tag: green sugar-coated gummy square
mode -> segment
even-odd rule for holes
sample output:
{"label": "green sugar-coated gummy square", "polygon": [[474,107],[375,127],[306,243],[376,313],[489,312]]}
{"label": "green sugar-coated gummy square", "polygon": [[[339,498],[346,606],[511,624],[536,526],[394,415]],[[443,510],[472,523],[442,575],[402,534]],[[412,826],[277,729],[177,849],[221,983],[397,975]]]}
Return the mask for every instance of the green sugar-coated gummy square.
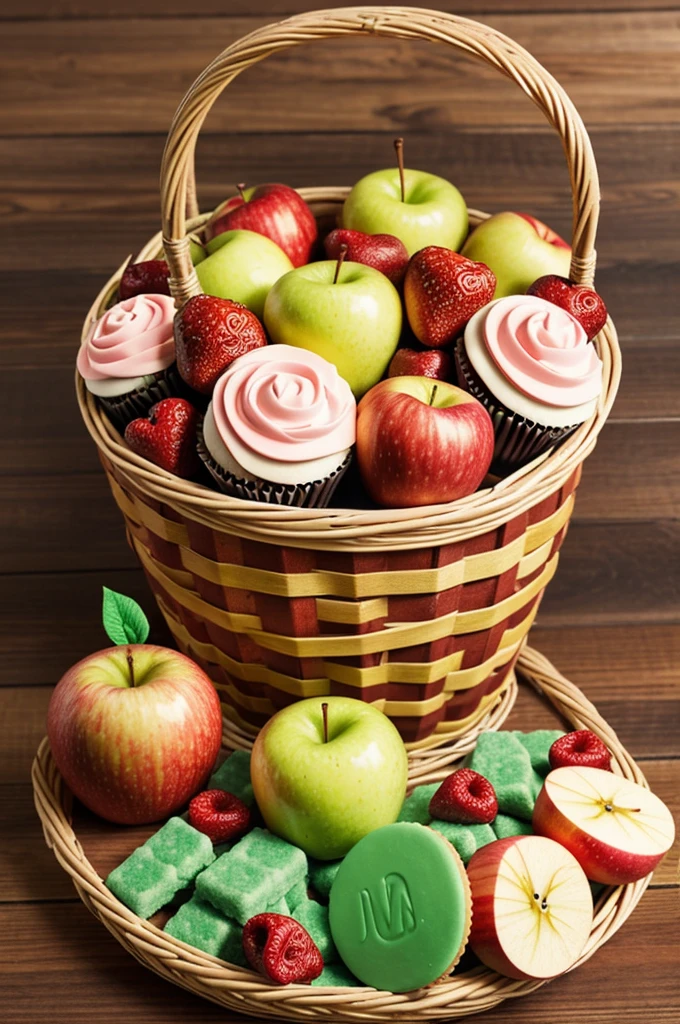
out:
{"label": "green sugar-coated gummy square", "polygon": [[193,881],[199,872],[210,865],[216,859],[212,842],[208,836],[194,828],[179,817],[172,817],[144,845],[150,850],[159,862],[175,866],[182,887]]}
{"label": "green sugar-coated gummy square", "polygon": [[290,916],[290,907],[285,897],[285,896],[268,905],[263,912],[281,914],[279,915]]}
{"label": "green sugar-coated gummy square", "polygon": [[342,862],[341,860],[329,861],[320,861],[310,860],[310,882],[316,893],[323,897],[328,897],[334,880],[337,873]]}
{"label": "green sugar-coated gummy square", "polygon": [[470,825],[441,821],[434,819],[429,827],[438,832],[449,841],[459,854],[466,865],[477,849],[496,839],[496,835],[490,826],[486,824]]}
{"label": "green sugar-coated gummy square", "polygon": [[242,926],[235,921],[224,916],[211,905],[195,895],[167,922],[164,930],[170,935],[208,954],[237,965],[247,966],[247,961],[243,952],[242,941]]}
{"label": "green sugar-coated gummy square", "polygon": [[500,812],[531,821],[535,797],[534,772],[528,751],[511,732],[484,732],[478,738],[476,747],[466,759],[464,763],[488,779],[494,787],[498,801]]}
{"label": "green sugar-coated gummy square", "polygon": [[171,900],[182,887],[174,866],[160,862],[146,846],[138,848],[121,864],[110,873],[106,880],[106,884],[116,897],[140,917],[147,919]]}
{"label": "green sugar-coated gummy square", "polygon": [[308,881],[306,877],[294,885],[286,894],[285,899],[290,910],[294,910],[297,905],[308,899]]}
{"label": "green sugar-coated gummy square", "polygon": [[405,800],[397,820],[401,822],[412,822],[427,825],[432,820],[429,811],[429,804],[434,794],[439,789],[440,783],[431,784],[418,786],[413,791]]}
{"label": "green sugar-coated gummy square", "polygon": [[243,925],[251,917],[264,911],[279,900],[307,875],[307,859],[303,851],[265,830],[256,827],[228,852],[224,854],[196,878],[197,893],[227,916],[235,918]]}
{"label": "green sugar-coated gummy square", "polygon": [[234,751],[212,775],[206,788],[211,789],[221,789],[231,793],[244,802],[250,808],[255,802],[250,773],[250,753],[246,751]]}
{"label": "green sugar-coated gummy square", "polygon": [[533,834],[531,823],[519,819],[505,814],[499,813],[494,820],[492,827],[497,838],[500,839],[523,835],[529,835]]}
{"label": "green sugar-coated gummy square", "polygon": [[560,730],[536,730],[528,733],[516,731],[512,733],[528,752],[534,770],[543,778],[550,772],[549,753],[551,745],[565,733]]}
{"label": "green sugar-coated gummy square", "polygon": [[320,951],[325,964],[338,959],[337,951],[331,935],[329,923],[329,913],[328,908],[313,900],[308,899],[299,904],[292,913],[293,917],[305,928]]}
{"label": "green sugar-coated gummy square", "polygon": [[363,983],[353,976],[343,963],[335,963],[324,967],[323,971],[319,976],[310,983],[314,986],[339,987],[363,987]]}

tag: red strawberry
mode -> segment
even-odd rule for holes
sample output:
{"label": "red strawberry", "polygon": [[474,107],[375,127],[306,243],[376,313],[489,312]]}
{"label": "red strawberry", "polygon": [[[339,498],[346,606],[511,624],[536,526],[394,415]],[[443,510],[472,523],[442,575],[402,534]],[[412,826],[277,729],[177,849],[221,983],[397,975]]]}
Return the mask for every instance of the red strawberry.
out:
{"label": "red strawberry", "polygon": [[219,377],[237,357],[267,344],[267,338],[259,319],[241,303],[206,295],[198,295],[189,299],[183,308],[176,314],[174,324],[177,364],[180,375],[188,385],[198,392],[210,395]]}
{"label": "red strawberry", "polygon": [[119,300],[124,300],[140,294],[161,294],[170,295],[169,280],[170,273],[167,262],[162,259],[156,259],[133,264],[129,263],[123,273],[119,286]]}
{"label": "red strawberry", "polygon": [[234,795],[224,790],[215,789],[204,791],[196,795],[190,802],[188,812],[189,822],[194,828],[208,836],[214,844],[223,843],[241,836],[249,829],[251,822],[251,813],[247,805]]}
{"label": "red strawberry", "polygon": [[482,775],[469,768],[461,768],[445,779],[430,801],[429,810],[432,816],[441,820],[464,824],[488,824],[494,820],[498,812],[498,803],[493,785]]}
{"label": "red strawberry", "polygon": [[605,325],[607,318],[607,309],[602,299],[596,291],[586,286],[576,285],[566,278],[558,275],[545,275],[536,280],[527,290],[527,294],[540,297],[568,311],[583,327],[589,340],[593,339]]}
{"label": "red strawberry", "polygon": [[420,342],[434,348],[444,347],[454,341],[474,314],[493,298],[496,285],[495,275],[485,264],[472,261],[461,255],[443,247],[429,246],[414,254],[407,269],[404,286],[404,297],[407,315],[411,328]]}
{"label": "red strawberry", "polygon": [[397,350],[389,365],[388,372],[388,377],[404,376],[423,376],[444,381],[451,381],[452,372],[452,360],[450,355],[445,351],[434,349],[417,350],[408,348],[402,348]]}
{"label": "red strawberry", "polygon": [[403,279],[409,259],[407,249],[399,239],[389,234],[378,234],[372,235],[349,229],[335,229],[325,238],[324,247],[328,259],[338,259],[342,244],[347,245],[346,260],[367,265],[381,272],[391,280],[393,284],[399,285]]}
{"label": "red strawberry", "polygon": [[600,738],[590,730],[585,729],[570,732],[556,740],[551,746],[549,752],[549,761],[552,769],[567,766],[586,766],[611,771],[611,753]]}
{"label": "red strawberry", "polygon": [[137,418],[127,425],[124,436],[127,443],[133,451],[161,467],[181,477],[189,478],[197,472],[199,464],[196,448],[196,431],[198,411],[184,398],[167,398],[154,405],[150,410],[147,418]]}
{"label": "red strawberry", "polygon": [[253,968],[278,984],[309,983],[321,974],[324,964],[320,951],[304,927],[292,918],[274,913],[262,913],[250,919],[244,926],[242,937],[243,948],[246,958]]}

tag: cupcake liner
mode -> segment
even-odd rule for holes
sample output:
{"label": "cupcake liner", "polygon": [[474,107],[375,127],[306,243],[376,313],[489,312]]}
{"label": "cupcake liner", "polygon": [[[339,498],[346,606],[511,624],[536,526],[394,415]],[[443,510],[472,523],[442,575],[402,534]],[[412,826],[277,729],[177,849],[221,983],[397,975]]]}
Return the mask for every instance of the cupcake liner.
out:
{"label": "cupcake liner", "polygon": [[232,497],[275,505],[305,508],[324,507],[328,505],[335,490],[350,464],[353,452],[348,453],[342,465],[325,479],[302,484],[288,485],[266,481],[259,482],[237,478],[222,467],[213,459],[205,445],[201,420],[197,429],[197,448],[199,456],[216,483],[220,491]]}
{"label": "cupcake liner", "polygon": [[485,407],[492,420],[495,436],[494,454],[490,472],[500,475],[505,475],[520,468],[552,448],[559,446],[575,431],[580,424],[563,427],[552,427],[541,425],[514,412],[498,400],[486,387],[469,362],[464,346],[464,340],[460,338],[455,347],[455,359],[459,386],[472,395]]}
{"label": "cupcake liner", "polygon": [[158,402],[170,397],[188,397],[189,393],[186,385],[179,375],[175,362],[166,369],[155,374],[153,382],[122,395],[108,398],[98,397],[98,400],[116,426],[122,431],[133,420],[140,417],[146,417],[150,409]]}

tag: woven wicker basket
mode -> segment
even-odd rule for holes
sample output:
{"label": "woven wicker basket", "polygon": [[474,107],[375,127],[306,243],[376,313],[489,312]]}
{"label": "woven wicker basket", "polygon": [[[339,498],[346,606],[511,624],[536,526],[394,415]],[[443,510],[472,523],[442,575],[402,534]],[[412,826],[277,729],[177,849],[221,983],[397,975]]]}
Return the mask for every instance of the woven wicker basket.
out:
{"label": "woven wicker basket", "polygon": [[[97,445],[116,501],[125,517],[129,537],[179,647],[204,667],[218,687],[227,718],[252,734],[279,708],[301,697],[343,693],[373,702],[394,720],[409,746],[428,748],[458,737],[482,721],[512,679],[514,663],[557,564],[584,458],[590,453],[617,392],[621,356],[610,320],[595,341],[604,363],[604,387],[597,411],[563,446],[496,484],[452,504],[402,510],[292,509],[241,501],[179,479],[131,453],[79,378],[77,384],[82,415]],[[171,268],[171,289],[179,305],[201,290],[190,259],[187,231],[199,228],[206,218],[197,214],[193,166],[196,138],[213,101],[237,74],[271,54],[314,40],[353,34],[439,41],[482,59],[515,81],[543,111],[562,139],[571,177],[574,205],[572,279],[592,283],[599,201],[597,172],[587,132],[565,92],[531,55],[497,32],[467,19],[408,8],[355,8],[302,15],[259,30],[230,46],[197,79],[178,109],[169,134],[161,171],[163,230],[138,254],[141,260],[165,253]],[[319,217],[335,219],[348,189],[300,189]],[[83,331],[114,295],[122,268],[108,282],[89,313]],[[488,215],[470,210],[472,225]]]}
{"label": "woven wicker basket", "polygon": [[[251,972],[227,964],[173,938],[151,924],[138,918],[111,894],[85,854],[70,823],[71,798],[58,773],[45,738],[34,762],[32,775],[35,801],[47,842],[62,867],[70,875],[80,898],[126,950],[161,977],[213,1002],[258,1017],[292,1020],[345,1021],[429,1021],[455,1018],[489,1009],[506,999],[529,995],[545,982],[514,981],[481,967],[457,974],[432,987],[405,994],[393,994],[368,988],[324,988],[295,985],[276,987]],[[602,738],[613,754],[613,771],[646,786],[643,774],[619,742],[616,735],[576,686],[561,676],[543,656],[526,647],[518,663],[519,673],[575,728],[589,728]],[[604,890],[597,899],[591,935],[575,968],[586,960],[621,927],[640,899],[651,880],[651,875],[633,884]],[[437,756],[436,763],[422,751],[410,752],[410,784],[434,782],[448,775],[454,762],[474,746],[474,737],[465,738]],[[247,735],[229,726],[228,746],[248,747]],[[496,728],[504,715],[495,721]]]}

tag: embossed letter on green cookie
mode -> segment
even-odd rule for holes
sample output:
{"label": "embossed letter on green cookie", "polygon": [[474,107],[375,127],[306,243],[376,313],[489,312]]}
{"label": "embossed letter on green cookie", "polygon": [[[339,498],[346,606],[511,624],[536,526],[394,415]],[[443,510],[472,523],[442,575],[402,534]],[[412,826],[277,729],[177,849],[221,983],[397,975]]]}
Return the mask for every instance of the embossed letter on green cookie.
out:
{"label": "embossed letter on green cookie", "polygon": [[370,833],[354,846],[342,862],[332,886],[329,907],[331,932],[343,962],[364,984],[392,992],[410,991],[433,983],[453,968],[466,944],[471,921],[471,898],[465,870],[458,854],[442,836],[419,824],[402,822],[387,826]]}

